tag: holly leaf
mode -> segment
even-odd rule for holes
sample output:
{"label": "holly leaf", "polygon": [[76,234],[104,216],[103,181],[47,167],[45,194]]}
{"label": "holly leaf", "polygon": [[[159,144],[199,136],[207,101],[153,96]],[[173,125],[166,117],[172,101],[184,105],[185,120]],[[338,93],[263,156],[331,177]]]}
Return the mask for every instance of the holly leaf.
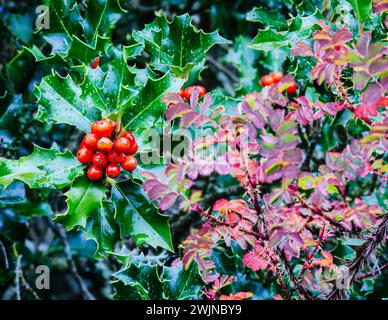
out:
{"label": "holly leaf", "polygon": [[46,149],[35,145],[33,153],[28,156],[15,160],[0,158],[0,183],[5,189],[15,180],[22,181],[32,188],[54,188],[59,189],[71,185],[76,178],[82,175],[84,166],[72,155],[70,151],[66,151],[62,153],[56,149]]}
{"label": "holly leaf", "polygon": [[265,29],[259,29],[258,33],[249,46],[255,49],[266,51],[270,51],[274,49],[281,48],[287,49],[287,51],[299,41],[309,38],[313,32],[319,28],[315,23],[324,17],[322,14],[317,8],[311,15],[303,16],[298,16],[287,21],[288,26],[288,30],[284,31],[272,30],[269,26]]}
{"label": "holly leaf", "polygon": [[191,17],[187,14],[179,16],[175,16],[171,22],[167,19],[165,15],[159,16],[151,23],[145,26],[143,30],[137,31],[133,31],[132,36],[135,41],[144,45],[144,50],[149,54],[150,60],[150,65],[164,72],[171,70],[174,75],[181,77],[187,77],[190,70],[195,66],[203,62],[206,58],[205,54],[210,48],[216,44],[228,43],[228,41],[219,35],[218,32],[206,33],[198,29],[191,24]]}
{"label": "holly leaf", "polygon": [[132,264],[127,268],[112,275],[117,279],[113,284],[116,290],[115,299],[137,299],[150,300],[176,300],[199,299],[201,295],[201,290],[203,283],[197,272],[192,268],[185,271],[181,262],[179,262],[170,267],[162,267],[160,271],[157,265],[151,266],[147,265],[139,266]]}
{"label": "holly leaf", "polygon": [[115,217],[120,227],[120,231],[121,237],[125,237],[132,236],[138,245],[148,244],[154,247],[161,247],[174,252],[171,239],[170,230],[168,222],[168,217],[160,215],[154,205],[150,203],[143,193],[141,186],[135,182],[130,182],[126,181],[112,186],[111,194],[111,198],[115,205],[116,211]]}
{"label": "holly leaf", "polygon": [[81,13],[79,4],[73,0],[68,1],[62,0],[53,0],[48,2],[49,21],[50,25],[48,30],[43,29],[38,31],[51,46],[51,52],[46,55],[35,44],[30,48],[24,48],[33,55],[36,61],[43,61],[51,63],[67,63],[67,58],[75,58],[85,63],[91,62],[90,60],[106,50],[110,45],[110,31],[125,11],[122,9],[118,0],[94,0],[88,1],[86,13]]}
{"label": "holly leaf", "polygon": [[78,84],[68,75],[63,77],[56,73],[53,74],[43,78],[35,93],[38,100],[39,108],[35,118],[42,122],[52,121],[55,123],[64,123],[72,125],[85,132],[89,131],[92,122],[101,118],[101,111],[95,107],[95,103],[99,103],[100,99],[97,95],[86,95]]}
{"label": "holly leaf", "polygon": [[280,12],[276,11],[269,11],[261,7],[260,8],[254,7],[251,11],[247,13],[247,15],[246,19],[249,21],[254,22],[258,22],[262,23],[267,26],[278,30],[283,30],[287,29],[288,25],[286,20],[282,14]]}
{"label": "holly leaf", "polygon": [[350,3],[352,7],[356,18],[361,25],[365,22],[369,20],[372,12],[372,0],[345,0],[349,3]]}
{"label": "holly leaf", "polygon": [[107,189],[104,185],[96,183],[87,179],[85,176],[75,182],[65,195],[67,197],[66,202],[68,207],[66,212],[57,215],[54,220],[63,224],[69,230],[70,230],[77,226],[86,227],[87,220],[91,217],[95,215],[97,210],[101,209],[101,203],[106,193]]}
{"label": "holly leaf", "polygon": [[112,202],[103,200],[99,209],[95,210],[92,216],[87,220],[86,229],[86,238],[94,240],[97,244],[96,257],[101,256],[106,257],[108,252],[113,252],[116,243],[120,240],[120,236],[119,227],[115,219],[115,207]]}
{"label": "holly leaf", "polygon": [[164,95],[169,92],[177,92],[184,82],[184,80],[175,77],[169,72],[162,77],[158,79],[149,78],[145,85],[139,89],[136,95],[131,101],[130,106],[123,106],[121,111],[122,115],[122,124],[124,129],[129,130],[140,128],[150,128],[162,119],[166,107],[165,103],[161,101]]}

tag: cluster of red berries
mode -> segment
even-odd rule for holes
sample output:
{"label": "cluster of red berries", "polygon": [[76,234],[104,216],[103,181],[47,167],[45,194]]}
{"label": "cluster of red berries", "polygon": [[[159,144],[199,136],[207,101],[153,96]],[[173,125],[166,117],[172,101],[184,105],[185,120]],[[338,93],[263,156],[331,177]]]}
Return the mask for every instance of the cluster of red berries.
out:
{"label": "cluster of red berries", "polygon": [[200,85],[195,85],[197,86],[190,86],[185,89],[186,90],[180,89],[178,93],[180,96],[180,97],[184,98],[188,100],[190,100],[192,93],[195,87],[199,92],[199,98],[200,98],[204,95],[205,95],[207,91],[206,91],[205,87],[204,87]]}
{"label": "cluster of red berries", "polygon": [[115,122],[109,119],[102,119],[91,124],[91,132],[85,135],[80,145],[80,148],[77,154],[77,159],[84,164],[93,164],[88,168],[87,175],[90,180],[99,180],[103,177],[104,169],[107,176],[111,178],[119,177],[120,171],[119,163],[123,169],[132,172],[137,166],[137,160],[133,155],[138,151],[138,145],[131,131],[126,131],[120,134],[121,130],[121,125],[116,126]]}
{"label": "cluster of red berries", "polygon": [[[271,73],[273,74],[264,75],[261,80],[261,85],[264,86],[269,86],[277,83],[281,80],[283,76],[282,72],[277,71],[275,72]],[[287,90],[287,94],[293,94],[296,92],[297,88],[296,84],[294,83],[288,87]]]}

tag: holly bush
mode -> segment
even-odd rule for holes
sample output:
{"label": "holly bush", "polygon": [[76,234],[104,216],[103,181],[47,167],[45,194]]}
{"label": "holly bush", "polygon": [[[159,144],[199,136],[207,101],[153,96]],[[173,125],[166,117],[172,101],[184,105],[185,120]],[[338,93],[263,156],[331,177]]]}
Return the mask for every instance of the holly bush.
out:
{"label": "holly bush", "polygon": [[[386,32],[388,22],[386,1],[377,0],[201,1],[164,1],[74,0],[48,0],[43,4],[33,1],[2,3],[2,35],[0,121],[0,293],[4,299],[205,299],[209,300],[264,299],[379,299],[386,297],[388,256],[385,245],[388,225],[387,179],[388,119],[386,91],[388,87]],[[36,289],[37,266],[46,265],[50,272],[50,289]]]}

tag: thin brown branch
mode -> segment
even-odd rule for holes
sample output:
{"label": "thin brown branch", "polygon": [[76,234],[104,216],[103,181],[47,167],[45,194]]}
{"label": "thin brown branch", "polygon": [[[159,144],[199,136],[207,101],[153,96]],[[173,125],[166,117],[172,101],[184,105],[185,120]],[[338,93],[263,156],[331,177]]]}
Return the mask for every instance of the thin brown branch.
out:
{"label": "thin brown branch", "polygon": [[75,278],[80,288],[82,295],[85,300],[95,300],[95,298],[91,292],[88,289],[83,279],[80,275],[78,269],[74,260],[71,252],[71,248],[68,242],[65,229],[60,225],[55,223],[48,217],[48,221],[50,225],[53,230],[59,237],[64,247],[64,250],[67,262],[69,266],[71,271]]}
{"label": "thin brown branch", "polygon": [[[357,277],[362,268],[367,262],[369,259],[375,252],[378,246],[384,242],[386,237],[388,233],[388,215],[386,215],[369,238],[357,251],[356,258],[347,265],[348,269],[348,279],[347,283],[350,287],[350,285]],[[331,292],[327,295],[327,299],[333,300],[344,299],[346,298],[346,288],[339,288],[335,285]]]}
{"label": "thin brown branch", "polygon": [[313,213],[321,217],[337,228],[342,231],[347,232],[352,231],[350,230],[349,230],[344,226],[329,216],[324,212],[320,209],[314,207],[308,203],[297,193],[295,195],[296,198],[299,202],[301,204],[307,209],[308,209]]}
{"label": "thin brown branch", "polygon": [[7,256],[7,253],[4,245],[0,239],[0,249],[1,247],[2,254],[4,258],[4,265],[6,271],[9,267],[9,264]]}
{"label": "thin brown branch", "polygon": [[366,278],[374,277],[378,275],[385,269],[388,267],[388,263],[386,263],[380,267],[379,268],[375,270],[364,274],[358,275],[357,275],[355,280],[358,280],[356,281],[362,280]]}

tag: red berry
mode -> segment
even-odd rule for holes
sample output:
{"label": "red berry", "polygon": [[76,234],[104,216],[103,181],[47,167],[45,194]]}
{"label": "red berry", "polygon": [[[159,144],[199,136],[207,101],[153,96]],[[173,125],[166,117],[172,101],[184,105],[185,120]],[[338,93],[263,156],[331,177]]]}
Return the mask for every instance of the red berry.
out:
{"label": "red berry", "polygon": [[104,119],[93,123],[91,127],[91,132],[101,137],[109,137],[112,133],[114,129],[114,123],[112,120]]}
{"label": "red berry", "polygon": [[273,72],[271,75],[274,83],[278,83],[282,78],[283,76],[282,72],[276,71],[277,72]]}
{"label": "red berry", "polygon": [[192,94],[193,88],[195,87],[191,86],[189,87],[187,87],[184,92],[184,97],[188,100],[190,100],[190,98]]}
{"label": "red berry", "polygon": [[103,152],[108,152],[112,150],[113,146],[113,141],[112,143],[111,139],[105,137],[101,137],[103,138],[100,138],[97,144],[98,151],[99,150]]}
{"label": "red berry", "polygon": [[127,139],[128,139],[128,142],[129,140],[131,147],[135,142],[135,138],[132,133],[131,131],[127,131],[123,133],[122,136],[123,137]]}
{"label": "red berry", "polygon": [[204,95],[205,95],[207,91],[206,92],[206,88],[200,85],[197,85],[196,87],[199,91],[199,98],[200,98]]}
{"label": "red berry", "polygon": [[107,165],[108,161],[107,156],[103,153],[97,153],[93,155],[93,160],[92,158],[93,165],[97,166],[101,168],[103,168]]}
{"label": "red berry", "polygon": [[135,170],[138,164],[137,159],[131,155],[125,156],[122,162],[121,165],[123,169],[131,172],[131,171]]}
{"label": "red berry", "polygon": [[133,145],[131,147],[128,153],[128,154],[132,155],[136,153],[138,150],[138,145],[136,141],[135,141]]}
{"label": "red berry", "polygon": [[93,165],[91,166],[90,166],[87,172],[87,177],[91,180],[100,180],[102,178],[103,174],[103,170],[97,166]]}
{"label": "red berry", "polygon": [[98,67],[100,58],[99,56],[95,58],[92,63],[92,69],[96,69]]}
{"label": "red berry", "polygon": [[123,158],[122,154],[117,152],[114,150],[113,150],[108,153],[108,160],[110,163],[117,164],[122,162]]}
{"label": "red berry", "polygon": [[180,97],[184,98],[185,96],[185,92],[182,88],[180,89],[179,89],[178,93]]}
{"label": "red berry", "polygon": [[118,165],[114,164],[110,164],[106,166],[105,171],[107,176],[111,178],[115,178],[119,176],[120,173],[120,169]]}
{"label": "red berry", "polygon": [[123,137],[119,137],[119,138],[115,140],[114,145],[114,150],[120,153],[128,153],[132,146],[130,142],[127,138]]}
{"label": "red berry", "polygon": [[99,138],[96,134],[92,133],[89,133],[88,135],[87,133],[83,139],[83,142],[84,146],[90,149],[95,150],[97,149],[97,143],[99,139]]}
{"label": "red berry", "polygon": [[269,86],[273,84],[274,82],[274,81],[271,75],[264,75],[261,80],[261,85],[264,86]]}
{"label": "red berry", "polygon": [[89,149],[84,147],[85,148],[81,148],[77,153],[77,158],[80,162],[84,164],[88,164],[92,162],[93,152],[93,151]]}
{"label": "red berry", "polygon": [[297,89],[297,85],[294,83],[287,88],[287,94],[288,94],[290,95],[295,93]]}

